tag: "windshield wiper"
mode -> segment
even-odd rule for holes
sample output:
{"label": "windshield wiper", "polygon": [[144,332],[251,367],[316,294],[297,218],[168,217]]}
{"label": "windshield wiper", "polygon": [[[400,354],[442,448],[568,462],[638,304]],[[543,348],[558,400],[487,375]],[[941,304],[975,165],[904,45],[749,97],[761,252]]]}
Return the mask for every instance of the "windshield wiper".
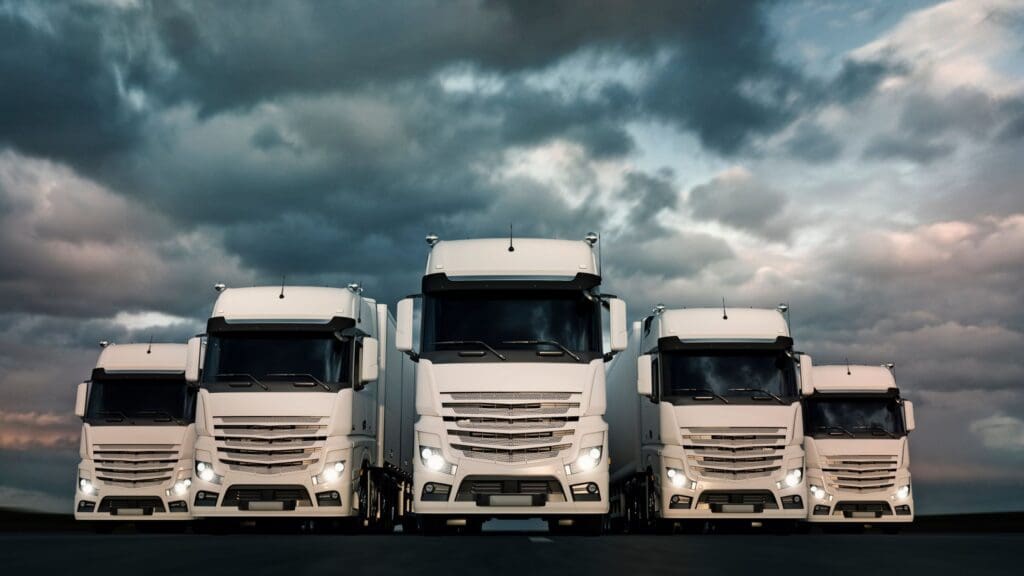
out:
{"label": "windshield wiper", "polygon": [[128,416],[124,412],[117,410],[102,410],[97,412],[98,415],[111,415],[117,417],[117,419],[109,418],[104,418],[105,420],[110,421],[124,421],[129,420]]}
{"label": "windshield wiper", "polygon": [[876,432],[881,432],[886,435],[893,439],[897,438],[897,436],[882,426],[877,424],[866,426],[860,426],[854,427],[855,430],[859,429],[868,430],[873,434]]}
{"label": "windshield wiper", "polygon": [[218,373],[214,377],[218,379],[225,378],[225,379],[234,378],[247,378],[245,385],[250,386],[254,383],[261,387],[263,389],[269,391],[270,388],[252,375],[247,373]]}
{"label": "windshield wiper", "polygon": [[570,356],[578,362],[582,362],[581,357],[556,340],[510,340],[506,341],[503,341],[502,344],[516,345],[551,345],[561,349],[561,351]]}
{"label": "windshield wiper", "polygon": [[496,350],[490,345],[483,341],[479,340],[448,340],[442,341],[435,342],[435,345],[451,345],[455,346],[470,345],[475,345],[483,347],[503,361],[505,361],[507,358]]}
{"label": "windshield wiper", "polygon": [[817,429],[819,430],[823,430],[830,435],[832,435],[833,431],[837,431],[841,433],[845,434],[851,437],[855,437],[855,435],[844,427],[836,425],[829,426],[818,426]]}
{"label": "windshield wiper", "polygon": [[[325,383],[313,375],[308,373],[268,373],[263,376],[266,378],[276,377],[291,378],[299,377],[304,378],[308,378],[314,385],[318,385],[324,388],[326,391],[331,392],[331,388]],[[300,383],[294,382],[292,383],[297,385]]]}
{"label": "windshield wiper", "polygon": [[162,410],[142,410],[134,413],[134,416],[139,416],[150,415],[159,416],[168,421],[179,422],[179,419],[175,417],[170,413],[166,411]]}
{"label": "windshield wiper", "polygon": [[[699,392],[707,395],[706,397],[717,399],[728,405],[729,401],[723,396],[718,394],[709,388],[684,388],[682,389],[673,389],[672,392]],[[704,397],[698,396],[693,396],[694,399],[699,399]]]}
{"label": "windshield wiper", "polygon": [[780,404],[786,405],[786,402],[776,395],[766,390],[761,389],[757,388],[731,388],[727,390],[730,392],[751,392],[758,393],[764,395],[773,399]]}

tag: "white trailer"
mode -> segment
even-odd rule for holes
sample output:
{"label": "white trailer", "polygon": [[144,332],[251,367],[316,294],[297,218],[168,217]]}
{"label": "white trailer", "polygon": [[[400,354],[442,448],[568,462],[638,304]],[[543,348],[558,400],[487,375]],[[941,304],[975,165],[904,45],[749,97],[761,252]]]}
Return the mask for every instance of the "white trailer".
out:
{"label": "white trailer", "polygon": [[361,295],[361,289],[354,284],[345,289],[296,286],[233,288],[216,285],[219,293],[204,336],[190,339],[188,379],[200,382],[196,422],[195,473],[193,480],[194,515],[202,519],[302,519],[316,526],[350,524],[376,530],[390,531],[396,522],[404,520],[411,491],[413,372],[411,361],[393,348],[395,325],[385,306]]}
{"label": "white trailer", "polygon": [[186,348],[185,344],[104,344],[90,381],[78,385],[74,414],[83,419],[74,516],[76,520],[95,521],[98,530],[112,529],[116,521],[178,521],[192,519],[188,503],[193,465],[195,390],[187,385],[185,378]]}
{"label": "white trailer", "polygon": [[814,366],[812,377],[813,391],[804,398],[805,432],[804,444],[807,455],[807,478],[809,493],[808,522],[824,524],[882,524],[890,530],[913,521],[914,509],[911,481],[908,436],[915,426],[912,402],[901,398],[891,366],[847,365]]}
{"label": "white trailer", "polygon": [[[625,302],[599,293],[600,277],[594,249],[598,237],[591,233],[585,241],[534,239],[486,239],[443,241],[428,235],[431,250],[423,279],[418,351],[413,352],[413,297],[399,302],[397,347],[417,359],[415,505],[421,528],[428,532],[456,526],[473,531],[490,517],[545,518],[552,529],[600,531],[608,508],[608,465],[604,362],[626,345]],[[610,326],[609,353],[603,349],[602,317],[607,308]]]}
{"label": "white trailer", "polygon": [[675,526],[701,530],[709,521],[778,522],[787,526],[805,518],[804,452],[800,398],[801,374],[811,367],[811,359],[794,352],[786,319],[779,310],[707,308],[665,310],[660,305],[653,315],[633,325],[628,349],[609,365],[609,411],[613,521],[633,531],[652,529],[671,531]]}

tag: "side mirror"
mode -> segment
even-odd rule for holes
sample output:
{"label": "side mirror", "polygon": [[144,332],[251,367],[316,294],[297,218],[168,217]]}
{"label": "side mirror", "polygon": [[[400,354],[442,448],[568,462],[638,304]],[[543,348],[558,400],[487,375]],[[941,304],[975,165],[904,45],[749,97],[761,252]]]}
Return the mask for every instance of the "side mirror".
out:
{"label": "side mirror", "polygon": [[626,305],[623,300],[616,298],[608,299],[609,311],[610,347],[612,352],[617,352],[625,350],[628,345],[628,329],[626,317]]}
{"label": "side mirror", "polygon": [[80,418],[84,418],[86,409],[87,391],[88,385],[84,382],[78,384],[77,389],[75,407],[75,415]]}
{"label": "side mirror", "polygon": [[815,389],[813,379],[813,362],[811,356],[803,353],[799,358],[801,389],[802,396],[810,396],[814,394]]}
{"label": "side mirror", "polygon": [[379,356],[379,343],[377,339],[370,337],[366,337],[362,339],[362,351],[360,359],[360,383],[365,383],[377,380],[379,371],[378,354]]}
{"label": "side mirror", "polygon": [[413,353],[413,330],[414,298],[406,298],[398,302],[397,308],[396,327],[395,345],[397,350],[404,353]]}
{"label": "side mirror", "polygon": [[187,344],[185,378],[187,383],[191,385],[198,384],[200,376],[200,367],[202,359],[203,346],[201,337],[196,336],[189,339]]}
{"label": "side mirror", "polygon": [[641,396],[651,397],[653,394],[652,369],[652,356],[648,354],[644,354],[637,357],[637,391]]}
{"label": "side mirror", "polygon": [[904,400],[903,405],[905,424],[906,431],[909,433],[915,429],[915,420],[913,404],[910,400]]}

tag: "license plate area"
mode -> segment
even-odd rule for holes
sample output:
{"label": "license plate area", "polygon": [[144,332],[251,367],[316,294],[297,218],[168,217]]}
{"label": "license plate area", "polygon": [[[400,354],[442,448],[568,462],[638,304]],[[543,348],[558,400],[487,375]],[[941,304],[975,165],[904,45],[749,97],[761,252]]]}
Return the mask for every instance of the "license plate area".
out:
{"label": "license plate area", "polygon": [[873,519],[882,517],[880,512],[864,511],[848,511],[844,513],[845,517],[850,518],[869,518]]}
{"label": "license plate area", "polygon": [[295,510],[296,505],[295,501],[253,501],[251,502],[240,502],[238,506],[239,510],[256,511],[288,511]]}
{"label": "license plate area", "polygon": [[544,506],[547,500],[547,496],[543,494],[502,494],[484,495],[477,495],[476,502],[479,506],[529,507]]}
{"label": "license plate area", "polygon": [[111,515],[120,516],[137,516],[152,515],[152,509],[149,509],[148,515],[146,509],[142,508],[116,508],[111,511]]}
{"label": "license plate area", "polygon": [[763,504],[711,504],[712,511],[716,513],[747,513],[745,514],[759,513],[763,512]]}

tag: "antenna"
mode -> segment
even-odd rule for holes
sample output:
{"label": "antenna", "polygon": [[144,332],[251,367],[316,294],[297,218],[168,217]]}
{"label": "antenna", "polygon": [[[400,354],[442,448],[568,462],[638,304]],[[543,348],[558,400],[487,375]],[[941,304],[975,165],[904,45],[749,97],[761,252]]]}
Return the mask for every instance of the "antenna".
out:
{"label": "antenna", "polygon": [[284,299],[285,297],[285,284],[286,276],[282,274],[281,290],[279,295],[279,299]]}
{"label": "antenna", "polygon": [[726,298],[722,297],[722,305],[723,315],[722,319],[724,320],[728,320],[728,317],[726,307],[725,299]]}
{"label": "antenna", "polygon": [[510,252],[514,252],[515,250],[513,243],[513,226],[511,222],[510,221],[509,231],[510,229],[509,236],[509,244],[508,251]]}
{"label": "antenna", "polygon": [[848,357],[845,359],[846,361],[847,375],[852,375],[849,358]]}
{"label": "antenna", "polygon": [[153,335],[151,334],[146,354],[151,354],[153,341]]}

